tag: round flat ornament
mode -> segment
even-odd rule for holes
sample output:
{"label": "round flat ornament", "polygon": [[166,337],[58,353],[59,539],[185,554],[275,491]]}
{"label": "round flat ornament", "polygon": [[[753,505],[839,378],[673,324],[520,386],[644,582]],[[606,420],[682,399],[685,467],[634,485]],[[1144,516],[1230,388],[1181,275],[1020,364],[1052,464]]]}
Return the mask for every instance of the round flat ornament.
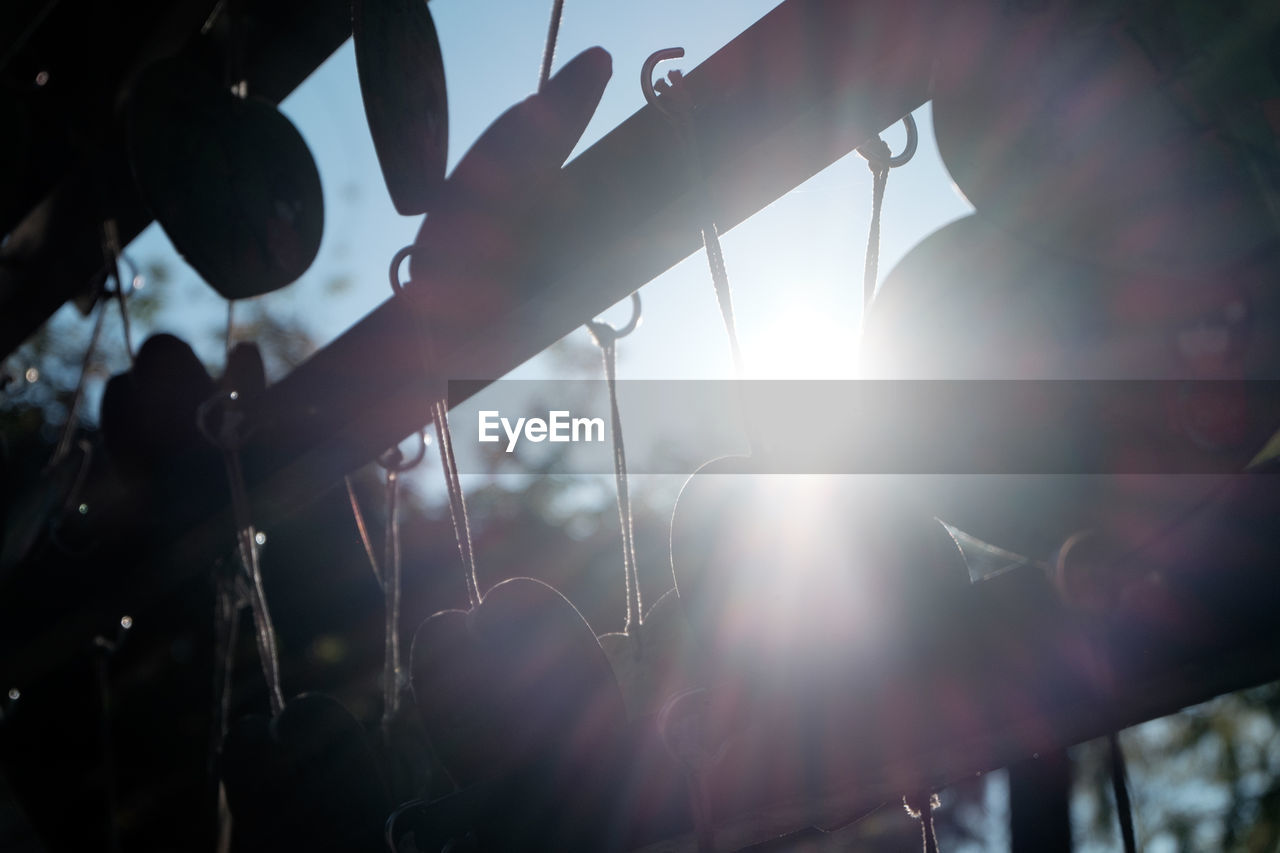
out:
{"label": "round flat ornament", "polygon": [[127,113],[129,156],[141,195],[181,255],[215,290],[228,299],[254,297],[289,285],[309,268],[319,249],[324,220],[322,190],[316,165],[298,130],[271,103],[259,98],[240,98],[180,60],[163,60],[142,73],[131,95]]}
{"label": "round flat ornament", "polygon": [[365,112],[382,173],[394,206],[403,216],[426,213],[432,206],[443,183],[447,159],[448,129],[447,91],[440,43],[426,0],[352,0],[353,41]]}

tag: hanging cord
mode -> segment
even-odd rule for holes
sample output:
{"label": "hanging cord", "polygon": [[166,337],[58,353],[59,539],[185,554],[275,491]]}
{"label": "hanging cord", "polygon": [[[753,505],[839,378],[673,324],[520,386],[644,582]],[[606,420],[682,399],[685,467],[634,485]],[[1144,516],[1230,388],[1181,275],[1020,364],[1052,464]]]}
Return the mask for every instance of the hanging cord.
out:
{"label": "hanging cord", "polygon": [[110,662],[125,638],[133,623],[132,618],[126,615],[121,618],[115,640],[99,635],[95,636],[92,642],[101,713],[100,718],[100,744],[105,782],[104,806],[108,841],[107,850],[111,853],[120,853],[120,836],[117,818],[118,799],[115,751],[111,725],[112,699],[110,684]]}
{"label": "hanging cord", "polygon": [[[205,437],[222,450],[231,496],[233,517],[237,533],[237,553],[246,582],[249,604],[253,615],[260,662],[268,688],[272,716],[283,712],[285,702],[280,679],[277,641],[263,587],[258,540],[260,535],[253,524],[239,451],[243,440],[244,416],[239,408],[240,396],[233,390],[225,394],[220,394],[201,405],[197,424]],[[215,412],[221,415],[216,430],[210,422]]]}
{"label": "hanging cord", "polygon": [[228,358],[233,347],[234,340],[235,320],[235,301],[228,298],[227,303],[224,353]]}
{"label": "hanging cord", "polygon": [[210,777],[216,789],[216,818],[218,832],[215,853],[230,853],[232,822],[225,786],[218,774],[218,763],[223,743],[229,727],[232,683],[237,638],[239,634],[239,614],[245,598],[241,591],[243,582],[241,578],[219,574],[216,581],[215,615],[214,717],[208,768]]}
{"label": "hanging cord", "polygon": [[460,482],[448,419],[448,405],[446,399],[439,399],[433,405],[433,421],[436,427],[441,461],[445,474],[449,498],[450,514],[464,572],[469,606],[473,609],[481,603],[483,597],[479,586],[468,512]]}
{"label": "hanging cord", "polygon": [[[399,708],[399,700],[404,678],[400,661],[399,626],[401,587],[401,554],[398,515],[399,475],[417,467],[425,456],[427,440],[424,432],[420,430],[418,451],[413,458],[406,460],[399,448],[393,448],[379,458],[378,463],[386,473],[386,526],[385,543],[386,551],[381,579],[385,604],[385,647],[383,680],[384,698],[382,725],[384,737],[389,737],[392,722]],[[377,566],[375,562],[374,569],[377,577]],[[358,523],[363,527],[363,519]]]}
{"label": "hanging cord", "polygon": [[[441,397],[431,403],[432,421],[436,428],[440,455],[448,492],[451,519],[462,564],[469,605],[472,609],[479,605],[483,597],[479,587],[468,512],[458,473],[448,421],[448,397]],[[399,269],[404,260],[411,256],[416,247],[412,244],[399,250],[393,257],[389,271],[390,284],[394,295],[406,298],[419,327],[419,338],[424,366],[428,375],[437,362],[431,335],[419,306],[405,295],[406,286],[399,280]]]}
{"label": "hanging cord", "polygon": [[642,636],[643,611],[635,548],[633,517],[630,504],[628,476],[620,414],[617,399],[616,376],[616,341],[634,331],[641,319],[641,305],[639,293],[634,291],[631,295],[632,314],[628,323],[619,330],[599,320],[588,321],[587,328],[601,350],[610,400],[611,430],[615,479],[622,540],[626,603],[626,615],[624,633],[637,639],[637,653]]}
{"label": "hanging cord", "polygon": [[214,773],[217,755],[229,726],[230,700],[235,653],[235,641],[239,631],[239,612],[243,601],[234,578],[221,576],[217,578],[215,605],[214,731],[213,741],[215,746],[211,759],[210,770]]}
{"label": "hanging cord", "polygon": [[924,853],[938,853],[938,846],[932,812],[940,806],[940,802],[936,793],[925,796],[918,794],[903,797],[903,804],[908,816],[920,820]]}
{"label": "hanging cord", "polygon": [[855,150],[866,160],[873,177],[872,210],[864,268],[863,297],[864,314],[873,299],[878,281],[878,267],[880,243],[881,214],[889,170],[904,165],[912,159],[918,147],[918,128],[911,114],[902,118],[908,135],[903,151],[897,155],[892,155],[888,144],[878,137]]}
{"label": "hanging cord", "polygon": [[[103,250],[109,278],[114,281],[114,289],[103,288],[98,294],[96,316],[81,364],[76,386],[69,404],[66,418],[49,464],[51,466],[63,460],[70,452],[78,425],[78,414],[83,401],[87,382],[101,337],[109,300],[116,299],[121,315],[126,349],[131,366],[134,358],[130,332],[129,317],[125,301],[127,295],[120,272],[120,256],[114,220],[106,220],[103,230]],[[130,291],[137,278],[136,268],[126,257],[125,261],[133,274],[130,279]],[[73,489],[70,500],[78,493],[78,489]]]}
{"label": "hanging cord", "polygon": [[354,485],[350,475],[344,476],[344,481],[349,501],[360,538],[372,571],[379,587],[384,587],[384,582],[378,559],[375,552],[364,516],[354,489]]}
{"label": "hanging cord", "polygon": [[541,63],[538,81],[538,92],[542,91],[548,81],[553,63],[563,11],[564,0],[553,0],[551,15]]}
{"label": "hanging cord", "polygon": [[685,56],[683,48],[669,48],[653,52],[642,66],[641,78],[642,90],[647,103],[666,117],[676,130],[686,154],[687,169],[697,192],[701,233],[719,307],[729,340],[736,374],[741,378],[744,373],[744,365],[737,334],[730,284],[721,248],[693,121],[694,104],[679,70],[670,71],[666,80],[652,81],[653,70],[658,62]]}
{"label": "hanging cord", "polygon": [[100,300],[95,320],[80,368],[78,380],[67,410],[67,417],[62,427],[58,442],[49,463],[50,467],[66,458],[70,451],[77,428],[77,416],[83,399],[86,382],[92,366],[92,362],[97,350],[106,314],[105,300]]}
{"label": "hanging cord", "polygon": [[[126,351],[131,368],[135,360],[135,352],[132,341],[131,326],[126,298],[141,286],[141,279],[137,268],[121,250],[117,222],[113,219],[107,219],[104,224],[104,251],[110,276],[114,279],[115,287],[111,294],[116,300],[121,318],[122,330]],[[120,265],[123,260],[130,273],[128,289],[120,272]]]}
{"label": "hanging cord", "polygon": [[1111,732],[1108,737],[1110,771],[1124,853],[1136,853],[1137,847],[1131,801],[1129,796],[1125,758],[1116,732]]}

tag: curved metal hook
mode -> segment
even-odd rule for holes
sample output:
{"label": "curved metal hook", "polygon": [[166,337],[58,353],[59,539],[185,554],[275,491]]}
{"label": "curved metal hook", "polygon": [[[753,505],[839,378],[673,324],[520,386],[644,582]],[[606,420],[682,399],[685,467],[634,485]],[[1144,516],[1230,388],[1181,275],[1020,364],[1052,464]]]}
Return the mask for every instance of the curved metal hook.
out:
{"label": "curved metal hook", "polygon": [[142,276],[137,266],[128,254],[121,252],[117,257],[118,262],[128,267],[129,273],[129,284],[128,289],[124,287],[118,278],[116,282],[116,287],[120,290],[125,297],[130,296],[135,292],[141,288],[141,284]]}
{"label": "curved metal hook", "polygon": [[881,156],[870,149],[871,142],[855,150],[873,165],[883,165],[889,168],[895,168],[904,165],[912,159],[917,151],[919,138],[918,128],[913,116],[909,113],[902,118],[907,134],[906,142],[902,151],[896,155],[889,154],[886,158]]}
{"label": "curved metal hook", "polygon": [[[238,450],[244,437],[241,432],[244,426],[242,413],[238,411],[240,395],[236,390],[220,391],[199,405],[196,415],[197,427],[203,436],[218,449],[224,451]],[[214,414],[221,416],[217,423],[213,423]]]}
{"label": "curved metal hook", "polygon": [[398,296],[404,292],[405,284],[400,281],[399,274],[399,268],[405,259],[411,257],[413,253],[417,248],[416,244],[410,244],[397,251],[392,260],[389,271],[389,277],[392,290]]}
{"label": "curved metal hook", "polygon": [[[660,102],[659,95],[669,88],[665,82],[660,82],[655,86],[652,78],[655,67],[660,62],[668,60],[682,58],[685,54],[685,49],[678,47],[657,50],[648,57],[642,65],[641,76],[642,91],[648,104],[668,116],[672,115],[665,104]],[[680,80],[679,74],[677,70],[674,80]]]}
{"label": "curved metal hook", "polygon": [[424,429],[419,429],[417,434],[419,439],[417,453],[407,461],[397,445],[378,457],[377,464],[387,472],[397,474],[406,472],[418,466],[425,457],[428,440]]}
{"label": "curved metal hook", "polygon": [[630,296],[632,312],[628,322],[620,328],[615,328],[609,324],[595,319],[587,321],[586,325],[598,345],[602,347],[628,335],[636,329],[642,318],[642,308],[639,292],[635,291]]}

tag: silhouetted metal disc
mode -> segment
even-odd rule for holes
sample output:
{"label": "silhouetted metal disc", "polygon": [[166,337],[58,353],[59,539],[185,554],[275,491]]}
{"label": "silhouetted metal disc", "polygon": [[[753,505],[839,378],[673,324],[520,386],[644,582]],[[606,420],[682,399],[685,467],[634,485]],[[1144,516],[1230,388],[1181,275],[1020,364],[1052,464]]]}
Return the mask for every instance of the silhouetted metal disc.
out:
{"label": "silhouetted metal disc", "polygon": [[528,578],[513,578],[496,585],[473,611],[445,610],[424,621],[415,634],[411,667],[415,696],[434,750],[455,781],[464,786],[543,762],[551,762],[558,772],[546,780],[548,785],[573,778],[593,763],[627,724],[624,701],[608,661],[589,625],[568,600],[546,583]]}
{"label": "silhouetted metal disc", "polygon": [[267,101],[254,98],[240,99],[179,61],[164,61],[145,71],[134,88],[128,110],[129,149],[134,174],[145,201],[179,252],[213,288],[229,300],[256,296],[287,286],[307,270],[318,252],[323,228],[323,199],[318,171],[304,140],[289,120]]}
{"label": "silhouetted metal disc", "polygon": [[1078,6],[1053,1],[1033,8],[998,3],[958,18],[956,27],[970,27],[940,59],[935,79],[933,118],[939,153],[958,187],[982,215],[1048,248],[1116,269],[1192,274],[1235,262],[1272,238],[1272,225],[1248,162],[1212,128],[1216,118],[1169,80],[1171,73],[1127,27],[1112,26],[1106,14],[1090,18]]}
{"label": "silhouetted metal disc", "polygon": [[447,303],[450,293],[440,289],[444,279],[457,278],[460,289],[470,287],[462,280],[505,280],[513,267],[526,261],[519,249],[519,229],[571,153],[596,110],[612,72],[611,56],[603,49],[596,46],[577,55],[549,79],[543,89],[506,110],[483,133],[461,159],[442,188],[438,203],[418,232],[409,269],[414,280],[426,278],[429,269],[433,274],[433,298],[437,304]]}
{"label": "silhouetted metal disc", "polygon": [[276,719],[255,715],[239,719],[227,732],[220,758],[220,770],[237,833],[238,850],[298,849],[331,853],[375,853],[386,849],[382,827],[392,807],[375,754],[360,723],[336,700],[322,693],[307,693],[291,699]]}
{"label": "silhouetted metal disc", "polygon": [[446,84],[439,40],[426,0],[352,0],[353,39],[365,113],[388,191],[398,212],[405,215],[423,214],[430,209],[444,179],[448,146],[448,117]]}
{"label": "silhouetted metal disc", "polygon": [[[994,426],[1010,425],[1037,440],[1046,459],[1060,460],[1059,471],[1078,464],[1081,476],[1005,473],[980,476],[917,478],[927,510],[988,542],[1037,557],[1047,555],[1074,531],[1107,523],[1145,530],[1202,500],[1217,477],[1151,474],[1105,475],[1110,470],[1130,470],[1134,459],[1159,459],[1192,467],[1197,459],[1242,469],[1277,423],[1265,389],[1239,380],[1280,375],[1280,355],[1272,336],[1251,333],[1279,311],[1268,264],[1252,264],[1198,279],[1106,271],[1048,253],[975,215],[953,222],[925,238],[889,272],[865,320],[860,352],[866,378],[884,380],[1018,380],[1045,397],[1043,409],[988,413]],[[1125,380],[1160,380],[1168,395],[1158,400],[1138,393],[1111,412],[1064,410],[1060,380],[1090,380],[1122,390]],[[1178,421],[1198,418],[1208,406],[1214,416],[1230,416],[1238,421],[1226,440],[1211,448]],[[1184,380],[1215,379],[1223,393],[1248,392],[1248,398],[1183,399]]]}

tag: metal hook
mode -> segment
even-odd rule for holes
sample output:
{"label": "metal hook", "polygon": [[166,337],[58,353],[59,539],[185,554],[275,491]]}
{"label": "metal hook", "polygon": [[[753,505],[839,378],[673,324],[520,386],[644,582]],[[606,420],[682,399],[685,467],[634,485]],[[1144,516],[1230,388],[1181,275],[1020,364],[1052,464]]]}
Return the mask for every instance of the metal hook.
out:
{"label": "metal hook", "polygon": [[396,295],[404,294],[405,284],[400,281],[399,274],[399,268],[405,259],[411,257],[413,253],[417,248],[416,244],[409,244],[396,252],[391,263],[389,271],[389,277],[392,290]]}
{"label": "metal hook", "polygon": [[636,329],[642,318],[642,309],[639,291],[634,291],[630,296],[632,312],[628,322],[620,328],[615,328],[609,324],[596,319],[587,321],[586,325],[598,345],[602,347],[628,335]]}
{"label": "metal hook", "polygon": [[[886,145],[877,136],[875,140],[857,148],[857,152],[873,166],[880,166],[890,168],[895,168],[904,165],[912,159],[917,151],[919,138],[917,125],[912,114],[908,113],[902,119],[907,135],[906,142],[902,151],[896,155],[889,153]],[[880,142],[882,151],[878,152],[872,148],[875,142]]]}
{"label": "metal hook", "polygon": [[[642,91],[648,104],[670,118],[674,118],[673,114],[661,100],[658,96],[671,90],[672,86],[662,79],[655,84],[652,78],[655,67],[660,62],[684,57],[685,49],[678,47],[657,50],[649,56],[642,65],[641,76]],[[670,72],[669,78],[672,84],[678,85],[683,79],[679,70]]]}
{"label": "metal hook", "polygon": [[[202,403],[197,410],[197,427],[204,437],[217,448],[224,451],[237,450],[244,436],[240,435],[244,418],[243,414],[237,410],[240,398],[239,392],[235,390],[219,392]],[[215,426],[214,415],[220,415]]]}
{"label": "metal hook", "polygon": [[377,459],[377,464],[387,472],[397,474],[406,472],[418,466],[424,459],[428,442],[425,429],[420,429],[417,434],[419,439],[418,449],[414,457],[406,461],[398,446],[391,448]]}

